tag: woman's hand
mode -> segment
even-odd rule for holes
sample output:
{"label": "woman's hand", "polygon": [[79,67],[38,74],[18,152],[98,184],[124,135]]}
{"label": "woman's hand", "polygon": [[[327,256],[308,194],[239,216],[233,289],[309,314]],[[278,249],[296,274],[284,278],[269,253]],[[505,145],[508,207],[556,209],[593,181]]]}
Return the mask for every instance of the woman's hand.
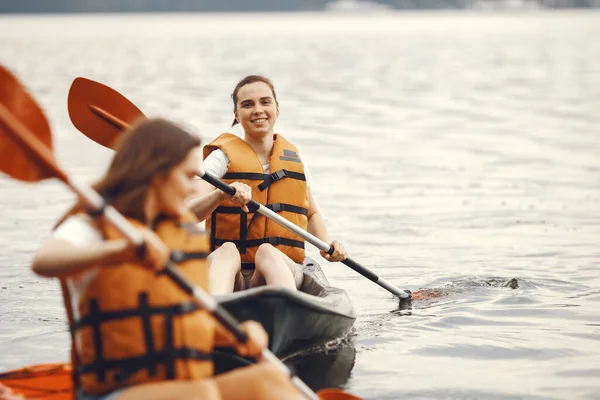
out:
{"label": "woman's hand", "polygon": [[327,260],[331,262],[343,261],[349,256],[343,245],[339,241],[335,240],[330,243],[330,245],[335,251],[330,255],[323,251],[320,252],[321,256]]}
{"label": "woman's hand", "polygon": [[236,191],[234,195],[231,197],[231,201],[236,204],[241,206],[244,212],[249,212],[249,211],[246,205],[248,203],[252,200],[252,191],[251,187],[243,183],[239,182],[233,182],[231,185]]}
{"label": "woman's hand", "polygon": [[244,356],[257,357],[261,355],[262,350],[268,346],[268,336],[265,330],[261,324],[255,321],[246,321],[241,324],[243,330],[247,333],[248,340],[243,344],[236,343],[234,347],[240,356]]}
{"label": "woman's hand", "polygon": [[162,241],[155,232],[147,228],[142,228],[140,231],[144,239],[145,249],[143,259],[148,266],[153,269],[159,271],[163,270],[166,266],[170,258],[170,250]]}

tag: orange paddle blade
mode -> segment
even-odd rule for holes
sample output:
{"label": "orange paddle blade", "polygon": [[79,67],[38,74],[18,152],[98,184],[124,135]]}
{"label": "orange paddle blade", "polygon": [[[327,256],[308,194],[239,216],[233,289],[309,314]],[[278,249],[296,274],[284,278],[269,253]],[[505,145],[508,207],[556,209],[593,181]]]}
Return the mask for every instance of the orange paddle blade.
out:
{"label": "orange paddle blade", "polygon": [[443,289],[435,288],[431,288],[433,289],[423,289],[412,293],[412,300],[425,300],[442,297],[448,295],[448,291]]}
{"label": "orange paddle blade", "polygon": [[68,96],[68,110],[71,121],[78,130],[96,142],[108,148],[113,148],[115,141],[121,133],[137,120],[146,117],[135,105],[117,91],[105,85],[95,81],[80,77],[73,80]]}
{"label": "orange paddle blade", "polygon": [[31,366],[3,373],[0,374],[0,383],[10,388],[15,395],[21,395],[27,398],[46,400],[73,400],[73,392],[71,372],[71,365],[56,363]]}
{"label": "orange paddle blade", "polygon": [[324,400],[362,400],[361,398],[341,390],[332,388],[328,388],[326,389],[322,389],[317,392],[319,399]]}
{"label": "orange paddle blade", "polygon": [[23,145],[21,138],[21,131],[30,131],[45,148],[52,150],[52,138],[49,124],[43,112],[37,103],[20,83],[16,77],[4,67],[0,65],[0,169],[9,175],[23,181],[32,182],[39,181],[55,175],[39,162],[37,157],[33,157],[29,148]]}

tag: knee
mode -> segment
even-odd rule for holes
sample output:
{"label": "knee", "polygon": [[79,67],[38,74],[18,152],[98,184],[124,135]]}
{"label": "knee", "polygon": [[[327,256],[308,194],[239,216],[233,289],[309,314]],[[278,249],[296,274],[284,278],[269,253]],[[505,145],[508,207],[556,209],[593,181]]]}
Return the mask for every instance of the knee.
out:
{"label": "knee", "polygon": [[230,242],[225,243],[209,255],[208,259],[211,271],[222,271],[227,270],[234,274],[238,272],[241,268],[241,259],[240,254],[235,245]]}
{"label": "knee", "polygon": [[275,253],[276,255],[277,250],[275,247],[268,243],[262,243],[258,248],[255,256],[257,264],[260,260],[265,259],[271,258]]}
{"label": "knee", "polygon": [[231,242],[225,242],[220,248],[224,257],[240,261],[241,257],[239,251],[235,245]]}

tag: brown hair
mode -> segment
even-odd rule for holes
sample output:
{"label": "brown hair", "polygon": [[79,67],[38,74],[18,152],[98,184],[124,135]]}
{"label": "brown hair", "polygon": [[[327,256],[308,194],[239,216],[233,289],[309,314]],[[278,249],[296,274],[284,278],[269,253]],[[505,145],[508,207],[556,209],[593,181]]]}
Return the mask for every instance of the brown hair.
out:
{"label": "brown hair", "polygon": [[[151,182],[155,176],[167,173],[186,158],[190,150],[201,145],[200,139],[171,122],[163,119],[151,119],[142,121],[136,124],[120,138],[115,154],[105,175],[92,187],[122,214],[146,223],[144,211],[144,206]],[[84,209],[83,204],[79,203],[61,219],[58,225],[67,217]]]}
{"label": "brown hair", "polygon": [[[257,82],[262,82],[268,85],[272,92],[276,104],[278,104],[275,89],[273,83],[267,78],[263,76],[259,75],[250,75],[247,76],[237,83],[231,96],[233,101],[234,109],[234,114],[237,110],[237,95],[239,90],[245,85]],[[235,117],[232,126],[232,127],[239,123]]]}

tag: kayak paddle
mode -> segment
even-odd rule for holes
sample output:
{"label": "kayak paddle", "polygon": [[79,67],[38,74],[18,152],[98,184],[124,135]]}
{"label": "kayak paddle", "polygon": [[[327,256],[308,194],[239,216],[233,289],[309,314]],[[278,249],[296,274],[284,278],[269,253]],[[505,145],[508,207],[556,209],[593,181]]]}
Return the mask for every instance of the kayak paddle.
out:
{"label": "kayak paddle", "polygon": [[[62,181],[72,189],[90,209],[102,213],[105,219],[117,229],[135,246],[143,246],[143,238],[140,232],[121,214],[114,207],[105,204],[101,196],[89,186],[74,181],[56,163],[52,150],[52,134],[47,120],[41,108],[14,76],[0,65],[0,170],[19,180],[30,182],[36,182],[55,177]],[[248,342],[248,337],[238,321],[222,307],[203,289],[190,283],[178,270],[175,264],[170,261],[163,271],[183,290],[189,294],[198,306],[208,311],[242,343]],[[314,392],[268,349],[263,349],[260,356],[289,376],[295,386],[308,400],[355,400],[357,397],[338,389],[325,389],[322,395]]]}
{"label": "kayak paddle", "polygon": [[[117,91],[105,85],[95,81],[79,77],[74,80],[71,86],[68,97],[68,109],[71,120],[77,129],[94,141],[108,148],[113,148],[120,133],[140,118],[145,118],[144,114],[130,101]],[[333,247],[254,200],[247,204],[250,212],[258,212],[293,232],[319,249],[331,255],[334,251]],[[341,262],[368,279],[382,287],[399,298],[401,302],[409,302],[411,298],[411,292],[407,290],[402,290],[387,281],[368,268],[363,266],[351,258],[347,258]],[[235,189],[221,180],[202,170],[200,170],[201,178],[219,189],[232,196],[235,194]]]}

